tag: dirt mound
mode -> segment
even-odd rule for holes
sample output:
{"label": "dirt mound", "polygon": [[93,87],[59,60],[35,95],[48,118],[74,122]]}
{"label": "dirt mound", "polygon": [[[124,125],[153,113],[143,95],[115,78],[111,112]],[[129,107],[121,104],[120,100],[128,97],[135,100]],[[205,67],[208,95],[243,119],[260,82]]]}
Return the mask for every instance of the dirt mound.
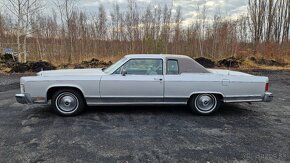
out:
{"label": "dirt mound", "polygon": [[2,55],[0,53],[0,59],[1,61],[10,62],[14,62],[14,59],[17,60],[17,58],[12,58],[14,57],[10,54],[6,54]]}
{"label": "dirt mound", "polygon": [[[44,61],[30,62],[24,63],[20,63],[16,61],[14,61],[11,55],[2,55],[0,59],[0,71],[10,73],[15,73],[34,72],[38,72],[42,70],[53,70],[57,68],[48,62]],[[71,64],[61,66],[60,68],[93,68],[106,67],[112,64],[112,63],[110,60],[109,62],[101,61],[95,58],[92,59],[88,61],[84,61],[79,64],[75,65],[69,65]]]}
{"label": "dirt mound", "polygon": [[56,69],[56,67],[49,63],[44,61],[40,61],[36,62],[32,62],[30,63],[31,67],[30,71],[31,70],[33,72],[38,72],[42,70],[52,70]]}
{"label": "dirt mound", "polygon": [[21,73],[22,73],[26,72],[30,70],[30,64],[26,63],[17,63],[19,62],[15,63],[12,67],[9,68],[11,68],[10,72]]}
{"label": "dirt mound", "polygon": [[8,54],[1,55],[0,53],[0,71],[3,72],[10,72],[12,68],[15,63],[15,61],[13,59],[12,55]]}
{"label": "dirt mound", "polygon": [[82,69],[83,68],[97,68],[106,67],[112,64],[112,63],[110,60],[109,62],[101,61],[95,58],[92,58],[92,59],[88,61],[84,61],[77,65],[76,64],[74,68]]}
{"label": "dirt mound", "polygon": [[279,62],[275,60],[271,59],[267,60],[269,59],[263,59],[265,58],[259,59],[254,58],[256,57],[250,57],[249,59],[255,63],[259,65],[275,66],[285,66],[288,64],[280,62]]}
{"label": "dirt mound", "polygon": [[42,70],[52,70],[56,69],[56,67],[47,62],[43,61],[38,61],[36,62],[32,62],[22,63],[16,62],[12,64],[11,63],[6,66],[10,68],[11,68],[10,72],[22,73],[27,72],[38,72]]}
{"label": "dirt mound", "polygon": [[17,58],[13,58],[13,56],[9,54],[5,54],[0,56],[0,71],[5,72],[13,72],[17,73],[32,72],[38,72],[42,70],[51,70],[56,69],[56,67],[49,63],[45,61],[35,61],[31,62],[21,63],[17,61]]}
{"label": "dirt mound", "polygon": [[227,67],[238,68],[240,66],[243,61],[244,60],[242,60],[238,58],[232,57],[228,57],[230,58],[221,59],[223,60],[218,61],[218,65],[223,67]]}
{"label": "dirt mound", "polygon": [[199,57],[194,60],[196,61],[203,66],[207,68],[211,68],[215,67],[215,62],[207,58],[201,57]]}

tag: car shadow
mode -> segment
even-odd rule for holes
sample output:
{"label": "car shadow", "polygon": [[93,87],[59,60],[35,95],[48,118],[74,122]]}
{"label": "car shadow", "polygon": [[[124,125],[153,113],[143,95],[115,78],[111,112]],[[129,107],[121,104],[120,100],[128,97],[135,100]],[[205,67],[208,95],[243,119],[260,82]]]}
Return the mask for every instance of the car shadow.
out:
{"label": "car shadow", "polygon": [[[103,106],[87,107],[85,110],[84,114],[102,113],[103,114],[109,113],[110,114],[120,114],[118,113],[127,114],[163,114],[161,115],[168,114],[180,114],[193,115],[200,116],[198,115],[193,113],[187,106],[175,105],[156,106],[152,105],[154,106]],[[211,116],[215,116],[220,115],[229,116],[255,114],[256,112],[252,110],[251,109],[249,104],[249,107],[241,106],[238,104],[223,104],[221,108]]]}
{"label": "car shadow", "polygon": [[184,113],[191,113],[189,109],[185,106],[171,106],[173,105],[167,106],[157,106],[153,105],[141,106],[137,106],[131,105],[133,106],[101,106],[87,107],[85,111],[85,114],[96,113],[105,113],[116,114],[120,113],[127,114],[147,114],[145,113],[154,114],[165,114]]}
{"label": "car shadow", "polygon": [[[111,114],[109,115],[115,114],[113,115],[120,114],[126,114],[130,115],[134,114],[139,115],[139,114],[146,115],[144,114],[165,115],[186,115],[193,116],[191,115],[200,116],[192,112],[187,106],[175,105],[166,105],[158,106],[154,105],[150,106],[149,105],[143,106],[135,106],[131,105],[129,106],[94,106],[86,107],[84,111],[84,112],[77,116],[85,116],[93,114]],[[249,115],[253,114],[256,115],[257,113],[256,111],[252,110],[251,105],[247,106],[246,104],[242,106],[238,104],[223,104],[220,109],[216,112],[210,115],[211,116],[236,116]],[[29,110],[30,114],[32,112],[37,115],[43,117],[48,116],[52,116],[56,115],[49,105],[45,105],[47,106],[43,106],[31,107]]]}

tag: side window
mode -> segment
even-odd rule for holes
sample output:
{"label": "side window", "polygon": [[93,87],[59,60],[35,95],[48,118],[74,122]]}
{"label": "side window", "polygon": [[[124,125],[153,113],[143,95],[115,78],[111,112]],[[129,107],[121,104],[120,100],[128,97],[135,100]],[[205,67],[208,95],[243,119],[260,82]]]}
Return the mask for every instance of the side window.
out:
{"label": "side window", "polygon": [[168,61],[167,59],[167,74],[171,75],[175,75],[179,74],[179,68],[178,61],[173,59],[169,59]]}
{"label": "side window", "polygon": [[118,69],[116,70],[114,74],[120,74],[122,68],[126,70],[128,75],[162,75],[163,73],[163,63],[162,59],[131,59]]}

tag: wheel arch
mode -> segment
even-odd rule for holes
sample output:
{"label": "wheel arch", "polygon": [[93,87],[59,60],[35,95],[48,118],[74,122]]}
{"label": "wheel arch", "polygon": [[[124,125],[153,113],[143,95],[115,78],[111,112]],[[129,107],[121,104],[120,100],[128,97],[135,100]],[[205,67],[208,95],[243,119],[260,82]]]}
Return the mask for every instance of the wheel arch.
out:
{"label": "wheel arch", "polygon": [[71,89],[76,91],[80,93],[82,97],[86,104],[86,101],[84,97],[84,93],[83,93],[82,89],[78,88],[80,87],[74,86],[64,86],[58,85],[56,86],[52,86],[47,89],[46,94],[46,99],[47,101],[52,99],[53,94],[57,91],[63,89]]}
{"label": "wheel arch", "polygon": [[212,94],[218,96],[223,103],[224,99],[224,95],[220,92],[213,92],[207,91],[209,92],[193,92],[190,96],[187,101],[188,104],[193,97],[194,96],[200,94]]}

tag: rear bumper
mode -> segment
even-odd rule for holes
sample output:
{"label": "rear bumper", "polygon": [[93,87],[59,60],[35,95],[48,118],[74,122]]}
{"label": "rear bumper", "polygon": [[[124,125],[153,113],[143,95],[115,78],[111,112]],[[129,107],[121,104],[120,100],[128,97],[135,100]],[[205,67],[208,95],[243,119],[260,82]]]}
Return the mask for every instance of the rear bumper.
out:
{"label": "rear bumper", "polygon": [[263,100],[265,102],[271,102],[273,99],[273,94],[270,92],[265,92],[265,94]]}
{"label": "rear bumper", "polygon": [[23,104],[32,104],[32,100],[29,94],[24,94],[26,93],[22,94],[16,94],[15,97],[17,102]]}

